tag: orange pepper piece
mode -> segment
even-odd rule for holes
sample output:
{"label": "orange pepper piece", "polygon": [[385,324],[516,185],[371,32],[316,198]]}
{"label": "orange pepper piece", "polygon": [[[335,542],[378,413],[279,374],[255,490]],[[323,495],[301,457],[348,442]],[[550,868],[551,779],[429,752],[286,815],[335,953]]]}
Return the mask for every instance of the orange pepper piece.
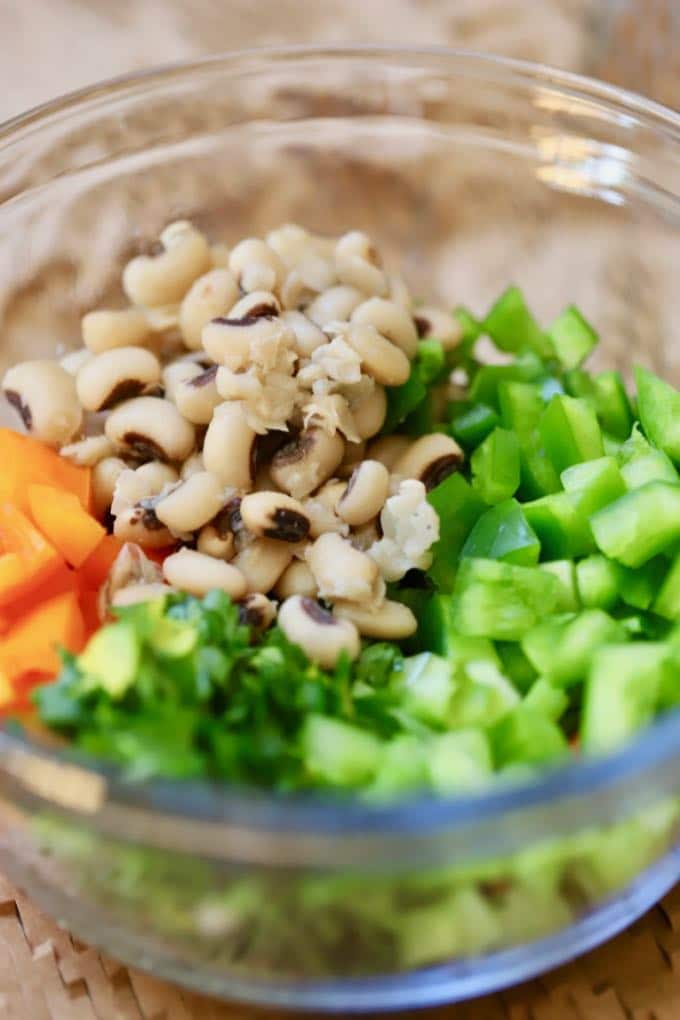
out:
{"label": "orange pepper piece", "polygon": [[28,510],[27,488],[32,483],[44,483],[73,493],[86,511],[90,505],[91,473],[89,469],[76,466],[61,456],[52,448],[39,441],[4,428],[0,428],[0,462],[2,469],[0,480],[0,497],[16,504],[23,510]]}
{"label": "orange pepper piece", "polygon": [[54,547],[38,530],[30,519],[14,504],[1,502],[0,510],[0,607],[4,607],[29,594],[34,594],[36,599],[40,597],[40,589],[63,565],[62,558]]}
{"label": "orange pepper piece", "polygon": [[106,581],[108,574],[124,543],[113,535],[106,534],[90,555],[82,564],[79,570],[79,575],[83,580],[87,588],[97,589]]}
{"label": "orange pepper piece", "polygon": [[73,652],[81,651],[85,637],[85,628],[76,593],[72,591],[57,595],[39,604],[14,625],[0,641],[0,670],[12,684],[21,674],[35,673],[57,675],[62,664],[57,649],[61,647]]}
{"label": "orange pepper piece", "polygon": [[80,567],[95,550],[106,534],[104,527],[84,509],[77,497],[73,493],[48,485],[30,484],[27,494],[31,515],[37,526],[70,565]]}
{"label": "orange pepper piece", "polygon": [[15,599],[0,610],[0,635],[5,633],[23,616],[34,609],[37,603],[68,591],[75,591],[77,587],[77,574],[63,563],[56,572],[51,575],[45,583],[41,584],[39,590],[30,592],[22,597]]}

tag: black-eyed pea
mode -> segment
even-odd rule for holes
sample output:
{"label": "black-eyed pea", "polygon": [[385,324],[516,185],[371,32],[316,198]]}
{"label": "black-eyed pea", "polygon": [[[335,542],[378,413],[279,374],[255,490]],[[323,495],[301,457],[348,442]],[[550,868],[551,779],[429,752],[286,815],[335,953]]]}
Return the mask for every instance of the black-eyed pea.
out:
{"label": "black-eyed pea", "polygon": [[410,361],[401,349],[377,331],[374,326],[366,323],[353,323],[344,335],[347,342],[360,356],[363,370],[378,383],[385,386],[396,386],[405,383],[410,374]]}
{"label": "black-eyed pea", "polygon": [[161,582],[152,582],[144,584],[132,584],[120,589],[113,595],[110,605],[117,607],[127,606],[159,600],[174,592],[176,589],[169,585]]}
{"label": "black-eyed pea", "polygon": [[231,250],[228,245],[222,242],[218,242],[211,245],[210,248],[211,259],[213,267],[218,268],[223,268],[228,269],[229,263],[229,259]]}
{"label": "black-eyed pea", "polygon": [[456,318],[450,313],[432,306],[420,306],[413,312],[413,320],[420,339],[434,338],[440,342],[445,351],[451,350],[459,344],[463,334],[463,328]]}
{"label": "black-eyed pea", "polygon": [[205,325],[202,332],[202,344],[205,351],[213,361],[233,371],[243,370],[250,364],[253,345],[276,339],[281,335],[282,322],[277,313],[256,315],[247,314],[235,316],[231,312],[228,316],[215,318]]}
{"label": "black-eyed pea", "polygon": [[305,309],[305,315],[321,328],[331,321],[347,321],[356,307],[365,299],[361,291],[354,287],[346,285],[338,285],[330,288],[317,296]]}
{"label": "black-eyed pea", "polygon": [[286,267],[293,267],[309,252],[314,250],[313,237],[303,228],[296,224],[285,224],[267,233],[265,240],[268,246],[277,253]]}
{"label": "black-eyed pea", "polygon": [[185,345],[190,349],[197,350],[201,348],[202,328],[211,320],[228,312],[239,298],[239,291],[237,282],[232,272],[225,268],[210,270],[196,280],[182,300],[179,316],[179,325]]}
{"label": "black-eyed pea", "polygon": [[277,486],[297,499],[302,499],[316,489],[332,475],[342,460],[345,443],[339,432],[332,435],[319,428],[303,429],[296,438],[279,449],[272,459],[270,471],[271,476]]}
{"label": "black-eyed pea", "polygon": [[63,369],[75,378],[83,366],[94,357],[94,353],[86,348],[80,348],[69,352],[59,359],[59,364]]}
{"label": "black-eyed pea", "polygon": [[282,310],[279,299],[272,291],[261,289],[246,294],[236,302],[229,312],[229,318],[247,318],[251,319],[273,317],[279,316]]}
{"label": "black-eyed pea", "polygon": [[193,452],[196,439],[195,429],[180,413],[170,401],[158,397],[142,396],[124,402],[116,407],[108,417],[105,427],[106,434],[118,449],[141,458],[175,462],[182,462]]}
{"label": "black-eyed pea", "polygon": [[378,460],[364,460],[353,472],[341,497],[337,504],[337,513],[352,527],[363,525],[378,515],[389,495],[390,475],[386,467]]}
{"label": "black-eyed pea", "polygon": [[281,318],[292,331],[295,337],[295,343],[294,348],[300,357],[310,357],[316,349],[327,343],[328,339],[319,326],[306,315],[299,311],[283,311]]}
{"label": "black-eyed pea", "polygon": [[378,433],[383,426],[387,411],[387,398],[385,390],[382,386],[376,385],[371,392],[364,395],[351,403],[350,408],[356,430],[362,440],[370,439]]}
{"label": "black-eyed pea", "polygon": [[395,434],[380,437],[368,445],[367,456],[371,459],[380,461],[391,473],[395,464],[413,444],[414,440],[408,436]]}
{"label": "black-eyed pea", "polygon": [[274,623],[276,616],[276,604],[264,594],[258,592],[254,592],[245,596],[239,607],[239,621],[249,627],[256,633],[261,633]]}
{"label": "black-eyed pea", "polygon": [[318,596],[318,589],[315,579],[307,563],[302,560],[294,559],[284,571],[275,586],[274,592],[281,599],[286,599],[294,595],[298,595],[314,599]]}
{"label": "black-eyed pea", "polygon": [[310,530],[310,522],[301,503],[284,493],[272,491],[260,491],[243,496],[240,506],[240,513],[245,526],[254,536],[295,543],[302,541],[308,537]]}
{"label": "black-eyed pea", "polygon": [[3,391],[7,400],[20,416],[28,433],[50,445],[59,447],[70,442],[82,426],[83,414],[77,395],[75,380],[58,362],[49,360],[35,360],[16,364],[5,373],[2,384]]}
{"label": "black-eyed pea", "polygon": [[115,516],[113,534],[124,542],[137,544],[143,548],[163,548],[173,544],[174,538],[170,531],[157,519],[153,505],[153,498],[143,499],[141,503],[125,509]]}
{"label": "black-eyed pea", "polygon": [[193,225],[186,221],[178,221],[168,225],[159,236],[164,250],[159,255],[151,256],[143,255],[133,258],[124,268],[122,281],[124,291],[133,304],[145,307],[154,307],[172,304],[181,301],[191,284],[211,267],[211,255],[209,246],[205,238]]}
{"label": "black-eyed pea", "polygon": [[230,486],[239,490],[248,491],[252,487],[255,469],[256,433],[247,423],[244,407],[241,401],[228,401],[221,404],[216,408],[206,433],[203,446],[203,457],[205,468],[216,476],[224,486]]}
{"label": "black-eyed pea", "polygon": [[210,590],[217,589],[224,591],[234,600],[240,600],[246,593],[246,579],[237,567],[230,563],[188,548],[183,548],[164,559],[163,575],[167,583],[178,589],[199,597],[206,595]]}
{"label": "black-eyed pea", "polygon": [[174,390],[174,402],[183,417],[195,425],[208,425],[212,419],[215,408],[222,402],[222,398],[218,392],[216,384],[218,365],[213,365],[191,376],[178,381]]}
{"label": "black-eyed pea", "polygon": [[197,538],[197,550],[202,553],[220,559],[228,560],[232,559],[236,551],[235,544],[235,536],[233,532],[221,530],[213,523],[208,523],[200,531]]}
{"label": "black-eyed pea", "polygon": [[174,401],[177,388],[181,382],[191,379],[201,374],[205,369],[194,356],[175,358],[162,368],[162,383],[166,399]]}
{"label": "black-eyed pea", "polygon": [[321,535],[308,549],[306,555],[307,562],[318,586],[320,596],[333,602],[337,599],[343,599],[362,602],[374,602],[379,589],[381,580],[376,563],[366,554],[354,548],[351,543],[336,533],[331,532]]}
{"label": "black-eyed pea", "polygon": [[121,402],[137,396],[160,382],[161,378],[161,366],[155,355],[145,348],[131,346],[109,350],[95,356],[82,367],[76,379],[76,390],[82,407],[89,411],[96,412],[107,410]]}
{"label": "black-eyed pea", "polygon": [[337,515],[336,506],[347,484],[341,480],[332,480],[325,485],[316,493],[305,500],[303,504],[305,512],[310,519],[310,537],[314,539],[327,532],[337,532],[343,535],[348,534],[349,526]]}
{"label": "black-eyed pea", "polygon": [[343,653],[353,660],[357,658],[360,650],[360,643],[358,631],[352,621],[339,619],[328,612],[314,599],[295,594],[284,601],[279,610],[278,623],[289,641],[299,646],[311,660],[317,663],[323,668],[332,669]]}
{"label": "black-eyed pea", "polygon": [[101,517],[109,510],[113,499],[116,484],[121,474],[128,469],[128,465],[120,458],[112,456],[107,456],[95,465],[92,472],[92,493],[93,509],[96,516]]}
{"label": "black-eyed pea", "polygon": [[186,461],[182,464],[180,471],[180,477],[182,480],[186,480],[194,474],[204,470],[203,458],[202,453],[197,452],[189,456]]}
{"label": "black-eyed pea", "polygon": [[400,275],[394,274],[388,274],[389,299],[405,311],[411,313],[413,303],[411,293],[404,279]]}
{"label": "black-eyed pea", "polygon": [[246,238],[238,243],[230,253],[229,266],[242,290],[247,293],[261,290],[273,291],[278,288],[285,278],[286,272],[284,264],[278,254],[266,242],[256,238]]}
{"label": "black-eyed pea", "polygon": [[173,467],[161,461],[150,461],[134,469],[128,468],[123,472],[119,473],[115,483],[111,504],[111,511],[115,515],[133,507],[140,501],[157,496],[166,488],[177,483],[178,479],[177,473]]}
{"label": "black-eyed pea", "polygon": [[381,531],[378,518],[375,518],[353,529],[348,536],[349,540],[353,546],[363,552],[367,552],[381,537]]}
{"label": "black-eyed pea", "polygon": [[197,530],[213,519],[223,505],[223,486],[213,474],[203,471],[194,474],[168,491],[161,494],[154,507],[157,518],[175,535],[180,536]]}
{"label": "black-eyed pea", "polygon": [[393,301],[377,297],[373,297],[359,305],[353,312],[351,318],[352,322],[368,324],[374,326],[377,331],[402,350],[409,360],[415,356],[418,345],[418,334],[411,315]]}
{"label": "black-eyed pea", "polygon": [[369,607],[350,602],[337,600],[333,607],[333,615],[340,620],[353,623],[362,636],[385,640],[399,640],[411,636],[417,629],[417,620],[410,608],[400,602],[385,600],[377,607]]}
{"label": "black-eyed pea", "polygon": [[104,435],[93,435],[62,447],[60,451],[61,456],[66,458],[76,465],[86,467],[94,467],[103,459],[112,457],[115,451],[112,442]]}
{"label": "black-eyed pea", "polygon": [[245,578],[247,592],[269,592],[274,588],[280,577],[291,561],[293,556],[293,548],[291,543],[264,538],[255,538],[239,549],[232,561],[235,567],[239,569]]}
{"label": "black-eyed pea", "polygon": [[339,479],[349,479],[355,469],[365,457],[366,443],[364,439],[358,442],[348,442],[346,445],[344,456],[337,470],[337,475]]}
{"label": "black-eyed pea", "polygon": [[129,308],[117,310],[100,309],[85,314],[81,321],[82,338],[86,348],[95,355],[115,348],[144,345],[151,337],[152,329],[145,313],[137,308]]}
{"label": "black-eyed pea", "polygon": [[429,492],[451,474],[460,469],[464,461],[464,453],[454,439],[443,433],[432,433],[421,437],[414,441],[404,453],[399,456],[392,466],[392,471],[395,475],[421,481]]}
{"label": "black-eyed pea", "polygon": [[388,291],[387,278],[381,267],[381,260],[369,237],[361,232],[353,231],[339,238],[335,246],[335,265],[338,278],[342,283],[355,287],[365,294],[384,296]]}

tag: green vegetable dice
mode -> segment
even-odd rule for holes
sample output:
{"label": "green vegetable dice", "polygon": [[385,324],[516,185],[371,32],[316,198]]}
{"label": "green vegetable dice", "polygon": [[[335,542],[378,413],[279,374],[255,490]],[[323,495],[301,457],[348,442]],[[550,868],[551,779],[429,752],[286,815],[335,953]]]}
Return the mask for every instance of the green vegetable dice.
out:
{"label": "green vegetable dice", "polygon": [[598,342],[598,335],[575,306],[569,305],[552,324],[548,332],[551,342],[560,361],[565,368],[569,369],[579,366],[590,354]]}
{"label": "green vegetable dice", "polygon": [[646,435],[656,447],[665,452],[675,463],[680,465],[680,392],[668,383],[641,366],[635,366],[635,375],[639,416]]}
{"label": "green vegetable dice", "polygon": [[429,571],[431,577],[442,591],[452,591],[458,565],[459,553],[473,525],[485,509],[485,504],[460,473],[453,473],[429,493],[428,501],[438,514],[440,526],[440,537],[432,549],[433,561]]}
{"label": "green vegetable dice", "polygon": [[541,622],[525,634],[521,643],[525,653],[539,673],[549,678],[553,684],[563,687],[569,687],[585,679],[592,658],[598,648],[606,644],[625,641],[626,635],[622,625],[600,609],[587,609],[572,618],[553,617]]}
{"label": "green vegetable dice", "polygon": [[556,578],[537,567],[531,568],[489,559],[466,559],[461,561],[453,596],[453,624],[463,634],[502,640],[517,640],[543,616],[553,610],[559,598],[559,583]]}
{"label": "green vegetable dice", "polygon": [[630,567],[638,567],[671,546],[680,539],[680,485],[663,482],[650,482],[628,493],[595,514],[590,520],[591,526],[597,545],[604,554]]}
{"label": "green vegetable dice", "polygon": [[461,558],[473,557],[500,560],[530,567],[538,562],[540,551],[540,544],[536,535],[527,522],[520,505],[515,499],[508,499],[486,511],[477,521],[470,532],[461,552]]}
{"label": "green vegetable dice", "polygon": [[573,558],[587,554],[595,549],[595,545],[587,517],[576,508],[568,493],[554,493],[528,503],[524,503],[522,507],[528,523],[539,538],[543,559],[556,559]]}
{"label": "green vegetable dice", "polygon": [[354,787],[370,783],[381,764],[382,751],[381,741],[372,734],[337,719],[316,714],[310,714],[305,721],[300,738],[303,758],[310,775],[331,785],[342,787]]}
{"label": "green vegetable dice", "polygon": [[520,449],[518,440],[515,434],[507,429],[495,428],[475,451],[470,461],[473,477],[472,484],[487,504],[497,504],[512,497],[518,488],[520,481]]}
{"label": "green vegetable dice", "polygon": [[551,341],[542,331],[527,307],[523,294],[517,286],[511,286],[501,296],[492,307],[484,322],[484,329],[499,349],[511,352],[518,352],[525,348],[529,348],[543,357],[550,357],[554,353]]}
{"label": "green vegetable dice", "polygon": [[556,395],[551,401],[543,413],[539,425],[539,429],[542,441],[555,470],[561,473],[571,465],[604,456],[604,449],[601,431],[595,414],[586,401],[564,395]]}
{"label": "green vegetable dice", "polygon": [[594,753],[607,752],[626,742],[634,733],[650,721],[654,713],[664,674],[664,663],[669,651],[665,644],[648,642],[613,645],[599,649],[593,660],[585,690],[581,730],[581,746],[584,751]]}
{"label": "green vegetable dice", "polygon": [[581,515],[587,518],[614,500],[625,494],[626,486],[615,458],[611,455],[599,458],[571,466],[562,472],[561,481],[575,508]]}

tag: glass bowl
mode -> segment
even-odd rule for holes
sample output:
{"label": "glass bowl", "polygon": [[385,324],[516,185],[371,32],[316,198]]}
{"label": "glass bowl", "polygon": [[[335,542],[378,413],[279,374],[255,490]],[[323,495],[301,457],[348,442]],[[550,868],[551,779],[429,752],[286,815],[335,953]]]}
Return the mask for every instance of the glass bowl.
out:
{"label": "glass bowl", "polygon": [[[122,263],[154,240],[167,220],[190,216],[214,239],[257,235],[286,220],[334,234],[355,227],[373,234],[421,297],[483,311],[511,280],[521,285],[544,321],[574,301],[603,335],[600,363],[626,370],[637,359],[678,380],[680,297],[673,277],[680,222],[680,117],[654,104],[598,83],[546,68],[456,51],[360,48],[246,52],[121,79],[51,103],[0,128],[0,315],[3,363],[77,345],[82,312],[122,300],[119,284]],[[478,994],[527,977],[583,951],[630,922],[678,879],[680,857],[674,847],[680,813],[680,717],[665,717],[619,753],[455,800],[417,799],[379,807],[346,800],[274,796],[201,784],[125,784],[115,774],[6,731],[0,734],[0,866],[39,903],[81,937],[132,964],[210,993],[267,1004],[346,1011],[431,1004]]]}

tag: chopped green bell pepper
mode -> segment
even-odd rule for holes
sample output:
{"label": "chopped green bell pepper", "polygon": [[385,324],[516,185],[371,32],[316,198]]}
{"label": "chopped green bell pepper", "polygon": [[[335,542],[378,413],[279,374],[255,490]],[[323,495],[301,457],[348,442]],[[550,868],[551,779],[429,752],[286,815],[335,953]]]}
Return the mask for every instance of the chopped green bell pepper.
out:
{"label": "chopped green bell pepper", "polygon": [[548,335],[560,361],[567,370],[577,367],[588,357],[598,342],[598,335],[575,306],[571,305],[564,310],[552,324],[548,331]]}
{"label": "chopped green bell pepper", "polygon": [[465,449],[472,449],[484,440],[494,429],[499,423],[499,416],[492,407],[480,402],[469,404],[467,402],[449,406],[448,412],[450,416],[450,433]]}
{"label": "chopped green bell pepper", "polygon": [[575,612],[581,607],[576,578],[576,567],[571,559],[549,561],[540,564],[540,568],[550,573],[557,578],[560,584],[559,599],[555,608],[555,612]]}
{"label": "chopped green bell pepper", "polygon": [[671,621],[680,620],[680,553],[675,558],[665,577],[652,606],[653,611],[659,615]]}
{"label": "chopped green bell pepper", "polygon": [[516,763],[538,765],[563,756],[568,752],[568,745],[565,737],[558,725],[540,711],[524,703],[519,705],[498,722],[490,734],[495,766],[500,767]]}
{"label": "chopped green bell pepper", "polygon": [[517,286],[511,286],[503,293],[490,310],[483,324],[484,330],[499,349],[510,352],[519,352],[526,348],[533,350],[542,357],[550,357],[554,355],[553,343],[543,332],[527,307],[523,294]]}
{"label": "chopped green bell pepper", "polygon": [[597,649],[606,644],[621,642],[627,638],[622,625],[600,609],[587,609],[573,617],[563,618],[555,616],[538,624],[524,635],[521,642],[523,650],[538,672],[546,677],[555,685],[566,688],[585,680],[592,657]]}
{"label": "chopped green bell pepper", "polygon": [[680,486],[664,482],[650,482],[621,497],[592,516],[590,522],[593,534],[598,547],[607,556],[630,567],[638,567],[671,546],[680,539]]}
{"label": "chopped green bell pepper", "polygon": [[513,496],[520,484],[520,449],[517,437],[512,431],[496,427],[473,453],[470,463],[473,477],[472,481],[473,487],[489,505],[497,504]]}
{"label": "chopped green bell pepper", "polygon": [[668,654],[668,647],[660,641],[607,645],[596,653],[591,665],[585,688],[580,741],[584,752],[601,753],[609,751],[625,742],[637,731],[650,721],[654,713],[664,676],[664,661]]}
{"label": "chopped green bell pepper", "polygon": [[587,517],[575,507],[569,493],[562,492],[548,495],[521,505],[527,521],[539,538],[542,558],[546,560],[572,559],[594,551],[595,545]]}
{"label": "chopped green bell pepper", "polygon": [[569,697],[563,690],[555,686],[543,677],[539,677],[533,684],[525,696],[523,703],[525,707],[537,712],[555,722],[559,720],[569,705]]}
{"label": "chopped green bell pepper", "polygon": [[495,560],[473,558],[461,560],[453,594],[453,624],[463,634],[502,640],[517,640],[543,616],[552,612],[559,598],[559,583],[556,578],[537,567],[526,567]]}
{"label": "chopped green bell pepper", "polygon": [[545,366],[541,359],[533,351],[524,351],[510,363],[505,365],[487,364],[481,365],[475,374],[470,389],[470,399],[475,402],[482,402],[499,410],[499,399],[498,390],[501,383],[514,381],[521,382],[531,382],[539,379],[545,375]]}
{"label": "chopped green bell pepper", "polygon": [[610,609],[615,605],[619,598],[620,565],[599,554],[594,554],[576,563],[575,568],[578,593],[584,608],[593,608]]}
{"label": "chopped green bell pepper", "polygon": [[628,605],[638,609],[645,610],[650,608],[668,571],[668,562],[662,555],[649,560],[639,568],[634,569],[619,565],[619,592],[621,600]]}
{"label": "chopped green bell pepper", "polygon": [[583,517],[587,518],[611,502],[625,494],[627,489],[615,458],[606,456],[571,466],[562,472],[561,481],[575,508]]}
{"label": "chopped green bell pepper", "polygon": [[655,446],[666,453],[676,464],[680,465],[680,391],[648,370],[640,366],[635,366],[638,410],[642,425],[647,436]]}
{"label": "chopped green bell pepper", "polygon": [[558,395],[553,398],[543,413],[539,425],[539,430],[543,444],[556,470],[560,473],[570,466],[585,461],[604,456],[602,434],[595,414],[589,404],[581,399]]}
{"label": "chopped green bell pepper", "polygon": [[498,398],[502,422],[505,428],[513,430],[521,436],[531,434],[537,427],[546,404],[538,386],[531,383],[515,381],[502,381],[498,387]]}
{"label": "chopped green bell pepper", "polygon": [[520,505],[515,499],[508,499],[488,510],[479,518],[469,534],[461,552],[461,558],[471,557],[501,560],[526,566],[532,566],[538,562],[540,551],[540,544],[536,535],[527,522]]}
{"label": "chopped green bell pepper", "polygon": [[428,494],[428,501],[439,515],[440,537],[432,548],[433,562],[428,572],[442,592],[451,591],[454,583],[460,551],[473,525],[486,508],[485,504],[460,473],[453,473]]}

